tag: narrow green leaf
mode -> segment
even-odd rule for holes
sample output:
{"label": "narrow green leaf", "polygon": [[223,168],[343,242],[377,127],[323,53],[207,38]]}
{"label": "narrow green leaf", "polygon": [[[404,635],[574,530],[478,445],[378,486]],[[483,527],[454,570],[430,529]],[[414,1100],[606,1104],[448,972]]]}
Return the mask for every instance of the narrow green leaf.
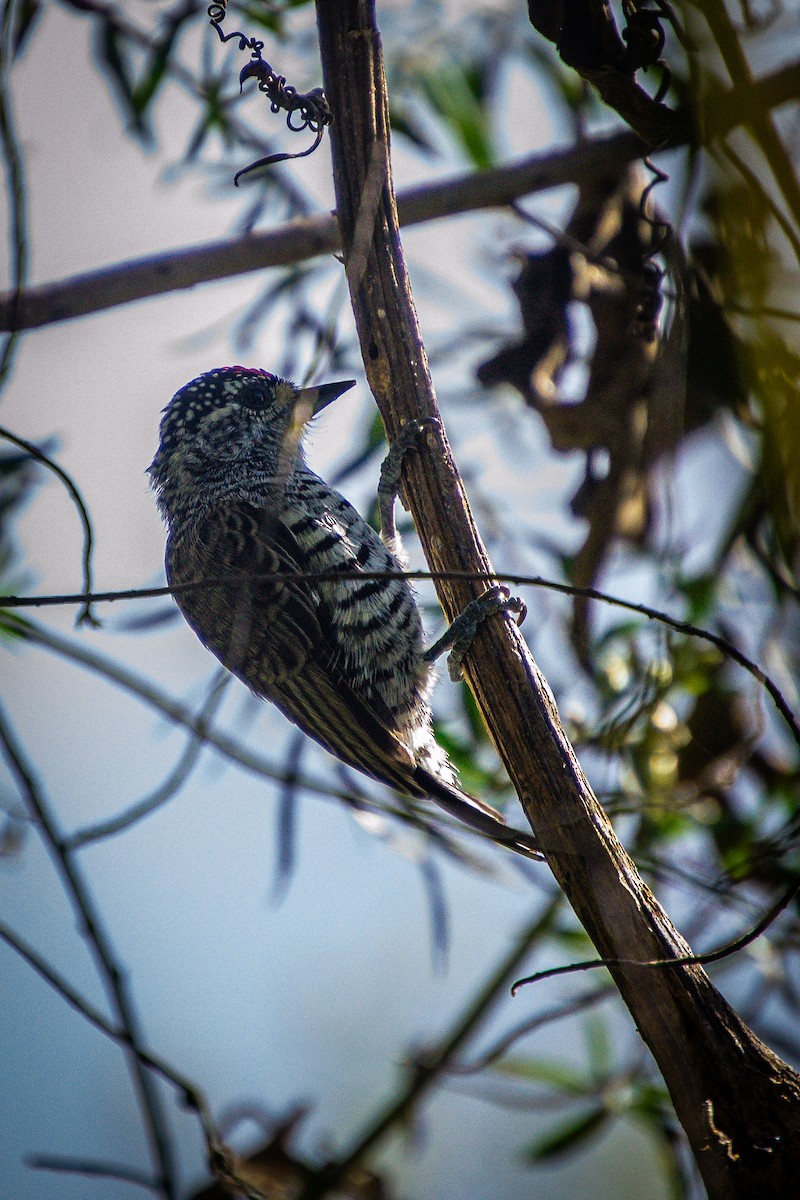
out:
{"label": "narrow green leaf", "polygon": [[402,135],[419,149],[426,153],[433,153],[435,148],[423,130],[420,124],[413,116],[410,110],[395,101],[390,108],[390,125],[393,133]]}
{"label": "narrow green leaf", "polygon": [[500,1074],[545,1084],[563,1093],[578,1096],[585,1096],[595,1085],[582,1072],[560,1061],[540,1059],[517,1058],[509,1056],[492,1066],[492,1070]]}
{"label": "narrow green leaf", "polygon": [[124,39],[112,17],[107,17],[99,23],[97,31],[97,55],[99,64],[109,78],[114,93],[121,104],[125,114],[130,120],[133,131],[145,141],[150,135],[143,125],[133,99],[134,85],[132,74],[126,56]]}
{"label": "narrow green leaf", "polygon": [[453,62],[440,65],[420,77],[421,89],[431,107],[449,128],[473,164],[480,169],[486,169],[493,164],[495,157],[491,135],[489,116],[482,87],[476,81],[476,72],[458,63]]}
{"label": "narrow green leaf", "polygon": [[596,1079],[609,1073],[612,1059],[611,1046],[607,1023],[601,1016],[594,1014],[587,1017],[584,1024],[584,1031],[587,1048],[587,1052],[591,1075]]}
{"label": "narrow green leaf", "polygon": [[133,89],[131,100],[136,113],[141,118],[155,96],[165,76],[176,40],[182,28],[188,20],[196,15],[196,8],[191,0],[169,14],[165,25],[164,32],[154,49],[147,69]]}
{"label": "narrow green leaf", "polygon": [[29,635],[30,623],[23,617],[19,616],[15,610],[4,609],[0,606],[0,638],[9,641],[26,641]]}
{"label": "narrow green leaf", "polygon": [[525,1152],[525,1158],[532,1163],[539,1163],[557,1158],[575,1150],[585,1141],[601,1129],[609,1121],[610,1113],[603,1107],[596,1107],[586,1114],[560,1125],[555,1132],[534,1143]]}

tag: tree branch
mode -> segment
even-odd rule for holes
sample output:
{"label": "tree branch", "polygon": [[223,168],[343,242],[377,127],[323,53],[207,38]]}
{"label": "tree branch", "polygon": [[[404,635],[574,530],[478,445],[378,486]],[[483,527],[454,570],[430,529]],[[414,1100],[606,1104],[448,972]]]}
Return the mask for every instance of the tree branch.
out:
{"label": "tree branch", "polygon": [[[0,297],[0,331],[29,329],[80,317],[130,302],[258,270],[287,265],[341,249],[335,213],[294,220],[269,231],[127,262]],[[625,131],[564,149],[552,151],[480,173],[470,172],[446,180],[409,189],[397,198],[402,224],[412,225],[485,208],[500,207],[520,197],[589,178],[604,164],[622,166],[646,153],[647,148],[634,134]]]}
{"label": "tree branch", "polygon": [[537,917],[522,930],[512,946],[441,1042],[417,1059],[406,1086],[372,1117],[348,1150],[333,1164],[326,1167],[310,1181],[299,1200],[310,1200],[334,1189],[353,1167],[361,1163],[369,1151],[397,1126],[407,1122],[418,1104],[447,1071],[452,1069],[459,1052],[503,996],[517,966],[552,926],[562,901],[560,895],[555,895]]}
{"label": "tree branch", "polygon": [[[538,576],[505,572],[487,574],[479,572],[434,572],[418,570],[401,572],[402,577],[410,581],[443,581],[465,580],[488,585],[496,579],[513,586],[545,588],[565,595],[592,600],[644,616],[689,637],[695,637],[708,642],[750,674],[769,694],[796,744],[800,747],[800,723],[789,701],[773,678],[728,637],[671,615],[662,610],[590,587],[582,587]],[[215,586],[224,580],[207,579],[172,587],[166,586],[91,594],[81,593],[39,596],[2,596],[2,609],[6,610],[5,623],[14,634],[48,646],[87,665],[160,707],[174,703],[158,699],[160,694],[144,679],[132,684],[133,677],[118,665],[30,621],[15,621],[9,611],[18,608],[52,607],[75,604],[82,605],[172,595],[184,591]],[[173,708],[165,707],[167,714],[206,740],[212,740],[204,723],[196,718],[172,717]],[[333,578],[330,572],[304,572],[303,577],[308,584]],[[392,573],[360,571],[352,577],[362,580],[389,578]],[[288,577],[279,571],[259,576],[271,580],[281,580]],[[348,578],[348,572],[336,572],[335,579]],[[285,783],[284,774],[278,773],[271,776]]]}
{"label": "tree branch", "polygon": [[[141,1045],[134,1042],[130,1031],[124,1024],[118,1027],[87,1000],[28,943],[0,920],[0,939],[25,961],[55,992],[86,1021],[124,1049],[134,1054],[138,1063],[161,1077],[178,1090],[183,1107],[195,1113],[201,1125],[211,1169],[230,1178],[231,1156],[218,1134],[207,1102],[204,1096],[192,1082],[169,1065],[163,1058],[148,1051]],[[159,1186],[155,1180],[154,1191]]]}
{"label": "tree branch", "polygon": [[152,1158],[158,1170],[157,1185],[167,1200],[173,1200],[177,1193],[177,1175],[173,1141],[161,1096],[143,1065],[139,1020],[124,973],[116,957],[110,936],[90,895],[82,873],[70,853],[66,849],[52,813],[23,750],[9,724],[4,709],[0,705],[0,753],[6,762],[30,813],[35,820],[74,912],[95,964],[109,1002],[124,1034],[132,1077]]}
{"label": "tree branch", "polygon": [[[494,619],[482,625],[466,661],[469,681],[484,719],[557,878],[602,957],[642,960],[680,958],[692,953],[637,872],[591,790],[560,723],[552,695],[512,620]],[[639,1030],[657,1060],[712,1198],[782,1197],[795,1186],[800,1160],[800,1079],[750,1032],[696,964],[653,973],[615,964],[610,969]],[[391,439],[408,420],[438,415],[404,262],[391,183],[388,108],[379,35],[371,0],[317,0],[325,90],[337,119],[331,132],[337,204],[346,264],[364,258],[364,269],[347,275],[367,376]],[[443,433],[431,431],[418,452],[410,452],[404,463],[405,492],[432,571],[492,571]],[[438,595],[451,620],[477,592],[474,584],[442,582]],[[368,227],[370,242],[354,244],[356,233]],[[383,184],[373,201],[371,183],[379,174]],[[362,206],[367,202],[373,208],[367,223]]]}
{"label": "tree branch", "polygon": [[[197,740],[243,770],[256,776],[285,786],[288,779],[287,772],[224,730],[213,727],[202,712],[198,714],[125,666],[37,623],[27,621],[15,629],[19,636],[93,672],[162,714],[167,720],[186,729]],[[298,789],[327,800],[340,803],[358,813],[368,810],[385,815],[412,829],[420,830],[441,850],[457,861],[464,861],[465,853],[461,846],[464,829],[460,824],[453,837],[445,822],[433,824],[423,813],[390,801],[355,793],[352,789],[338,788],[328,781],[292,771],[291,780]],[[96,828],[79,830],[63,840],[65,851],[70,852],[100,836]],[[130,811],[110,821],[102,836],[111,836],[128,823],[132,815]]]}
{"label": "tree branch", "polygon": [[[295,220],[269,231],[126,262],[35,287],[0,294],[0,332],[22,331],[76,318],[128,303],[263,269],[284,266],[341,249],[335,213]],[[521,197],[568,184],[580,184],[594,177],[600,169],[614,170],[646,154],[649,147],[633,132],[623,131],[477,173],[473,171],[441,181],[404,190],[396,198],[400,225],[413,225],[486,208],[501,207]],[[748,79],[746,89],[740,84],[714,97],[701,114],[705,142],[720,139],[734,127],[751,120],[754,107],[767,112],[797,99],[800,89],[796,67],[792,64],[758,80]],[[688,122],[681,121],[665,147],[676,147],[688,141]]]}

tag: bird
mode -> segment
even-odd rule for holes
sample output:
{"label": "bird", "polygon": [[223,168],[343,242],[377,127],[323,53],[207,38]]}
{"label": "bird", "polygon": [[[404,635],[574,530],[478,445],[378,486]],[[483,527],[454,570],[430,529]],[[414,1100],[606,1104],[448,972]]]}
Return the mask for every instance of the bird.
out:
{"label": "bird", "polygon": [[311,419],[356,383],[350,380],[298,388],[292,382],[258,368],[231,366],[207,371],[178,390],[162,414],[159,446],[148,472],[167,528],[166,576],[179,610],[201,641],[229,671],[342,762],[412,798],[429,799],[477,832],[530,858],[539,857],[533,835],[509,827],[499,812],[460,788],[455,768],[434,736],[430,703],[435,674],[413,590],[402,574],[399,541],[392,527],[384,540],[347,500],[307,466],[302,439]]}

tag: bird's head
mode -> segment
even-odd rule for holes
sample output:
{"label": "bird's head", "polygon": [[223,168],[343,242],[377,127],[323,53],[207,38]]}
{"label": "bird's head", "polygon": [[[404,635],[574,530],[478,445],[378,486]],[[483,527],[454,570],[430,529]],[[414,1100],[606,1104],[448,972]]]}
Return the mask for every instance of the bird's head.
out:
{"label": "bird's head", "polygon": [[164,504],[177,492],[220,477],[248,464],[258,464],[260,469],[278,478],[299,458],[301,437],[308,421],[356,382],[351,380],[298,389],[293,383],[263,370],[234,366],[208,371],[178,390],[164,411],[160,427],[160,445],[148,473]]}

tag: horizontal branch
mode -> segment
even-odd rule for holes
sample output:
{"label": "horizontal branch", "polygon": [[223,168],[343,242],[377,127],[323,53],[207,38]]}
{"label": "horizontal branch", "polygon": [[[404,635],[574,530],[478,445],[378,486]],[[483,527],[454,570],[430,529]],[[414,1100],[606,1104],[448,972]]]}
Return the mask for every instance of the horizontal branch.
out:
{"label": "horizontal branch", "polygon": [[[16,292],[0,293],[0,332],[22,331],[77,318],[120,305],[267,268],[283,266],[341,250],[336,213],[294,220],[272,230],[130,261]],[[518,198],[572,183],[578,186],[604,169],[613,171],[653,149],[627,129],[485,171],[468,173],[401,191],[397,196],[398,220],[403,227],[508,204]],[[793,65],[749,83],[746,89],[736,86],[713,98],[701,115],[706,140],[720,139],[732,128],[749,120],[755,108],[769,111],[798,99],[798,73]],[[671,144],[679,145],[689,124],[682,122],[680,137]]]}
{"label": "horizontal branch", "polygon": [[[0,331],[31,329],[105,310],[120,305],[267,268],[284,266],[341,249],[335,213],[293,220],[268,232],[247,235],[127,262],[28,289],[18,295],[10,292],[0,296]],[[397,196],[400,222],[406,226],[487,208],[501,207],[523,196],[571,183],[580,184],[605,168],[612,170],[647,153],[647,147],[634,134],[625,131],[481,172],[470,172],[445,180],[408,189]]]}

